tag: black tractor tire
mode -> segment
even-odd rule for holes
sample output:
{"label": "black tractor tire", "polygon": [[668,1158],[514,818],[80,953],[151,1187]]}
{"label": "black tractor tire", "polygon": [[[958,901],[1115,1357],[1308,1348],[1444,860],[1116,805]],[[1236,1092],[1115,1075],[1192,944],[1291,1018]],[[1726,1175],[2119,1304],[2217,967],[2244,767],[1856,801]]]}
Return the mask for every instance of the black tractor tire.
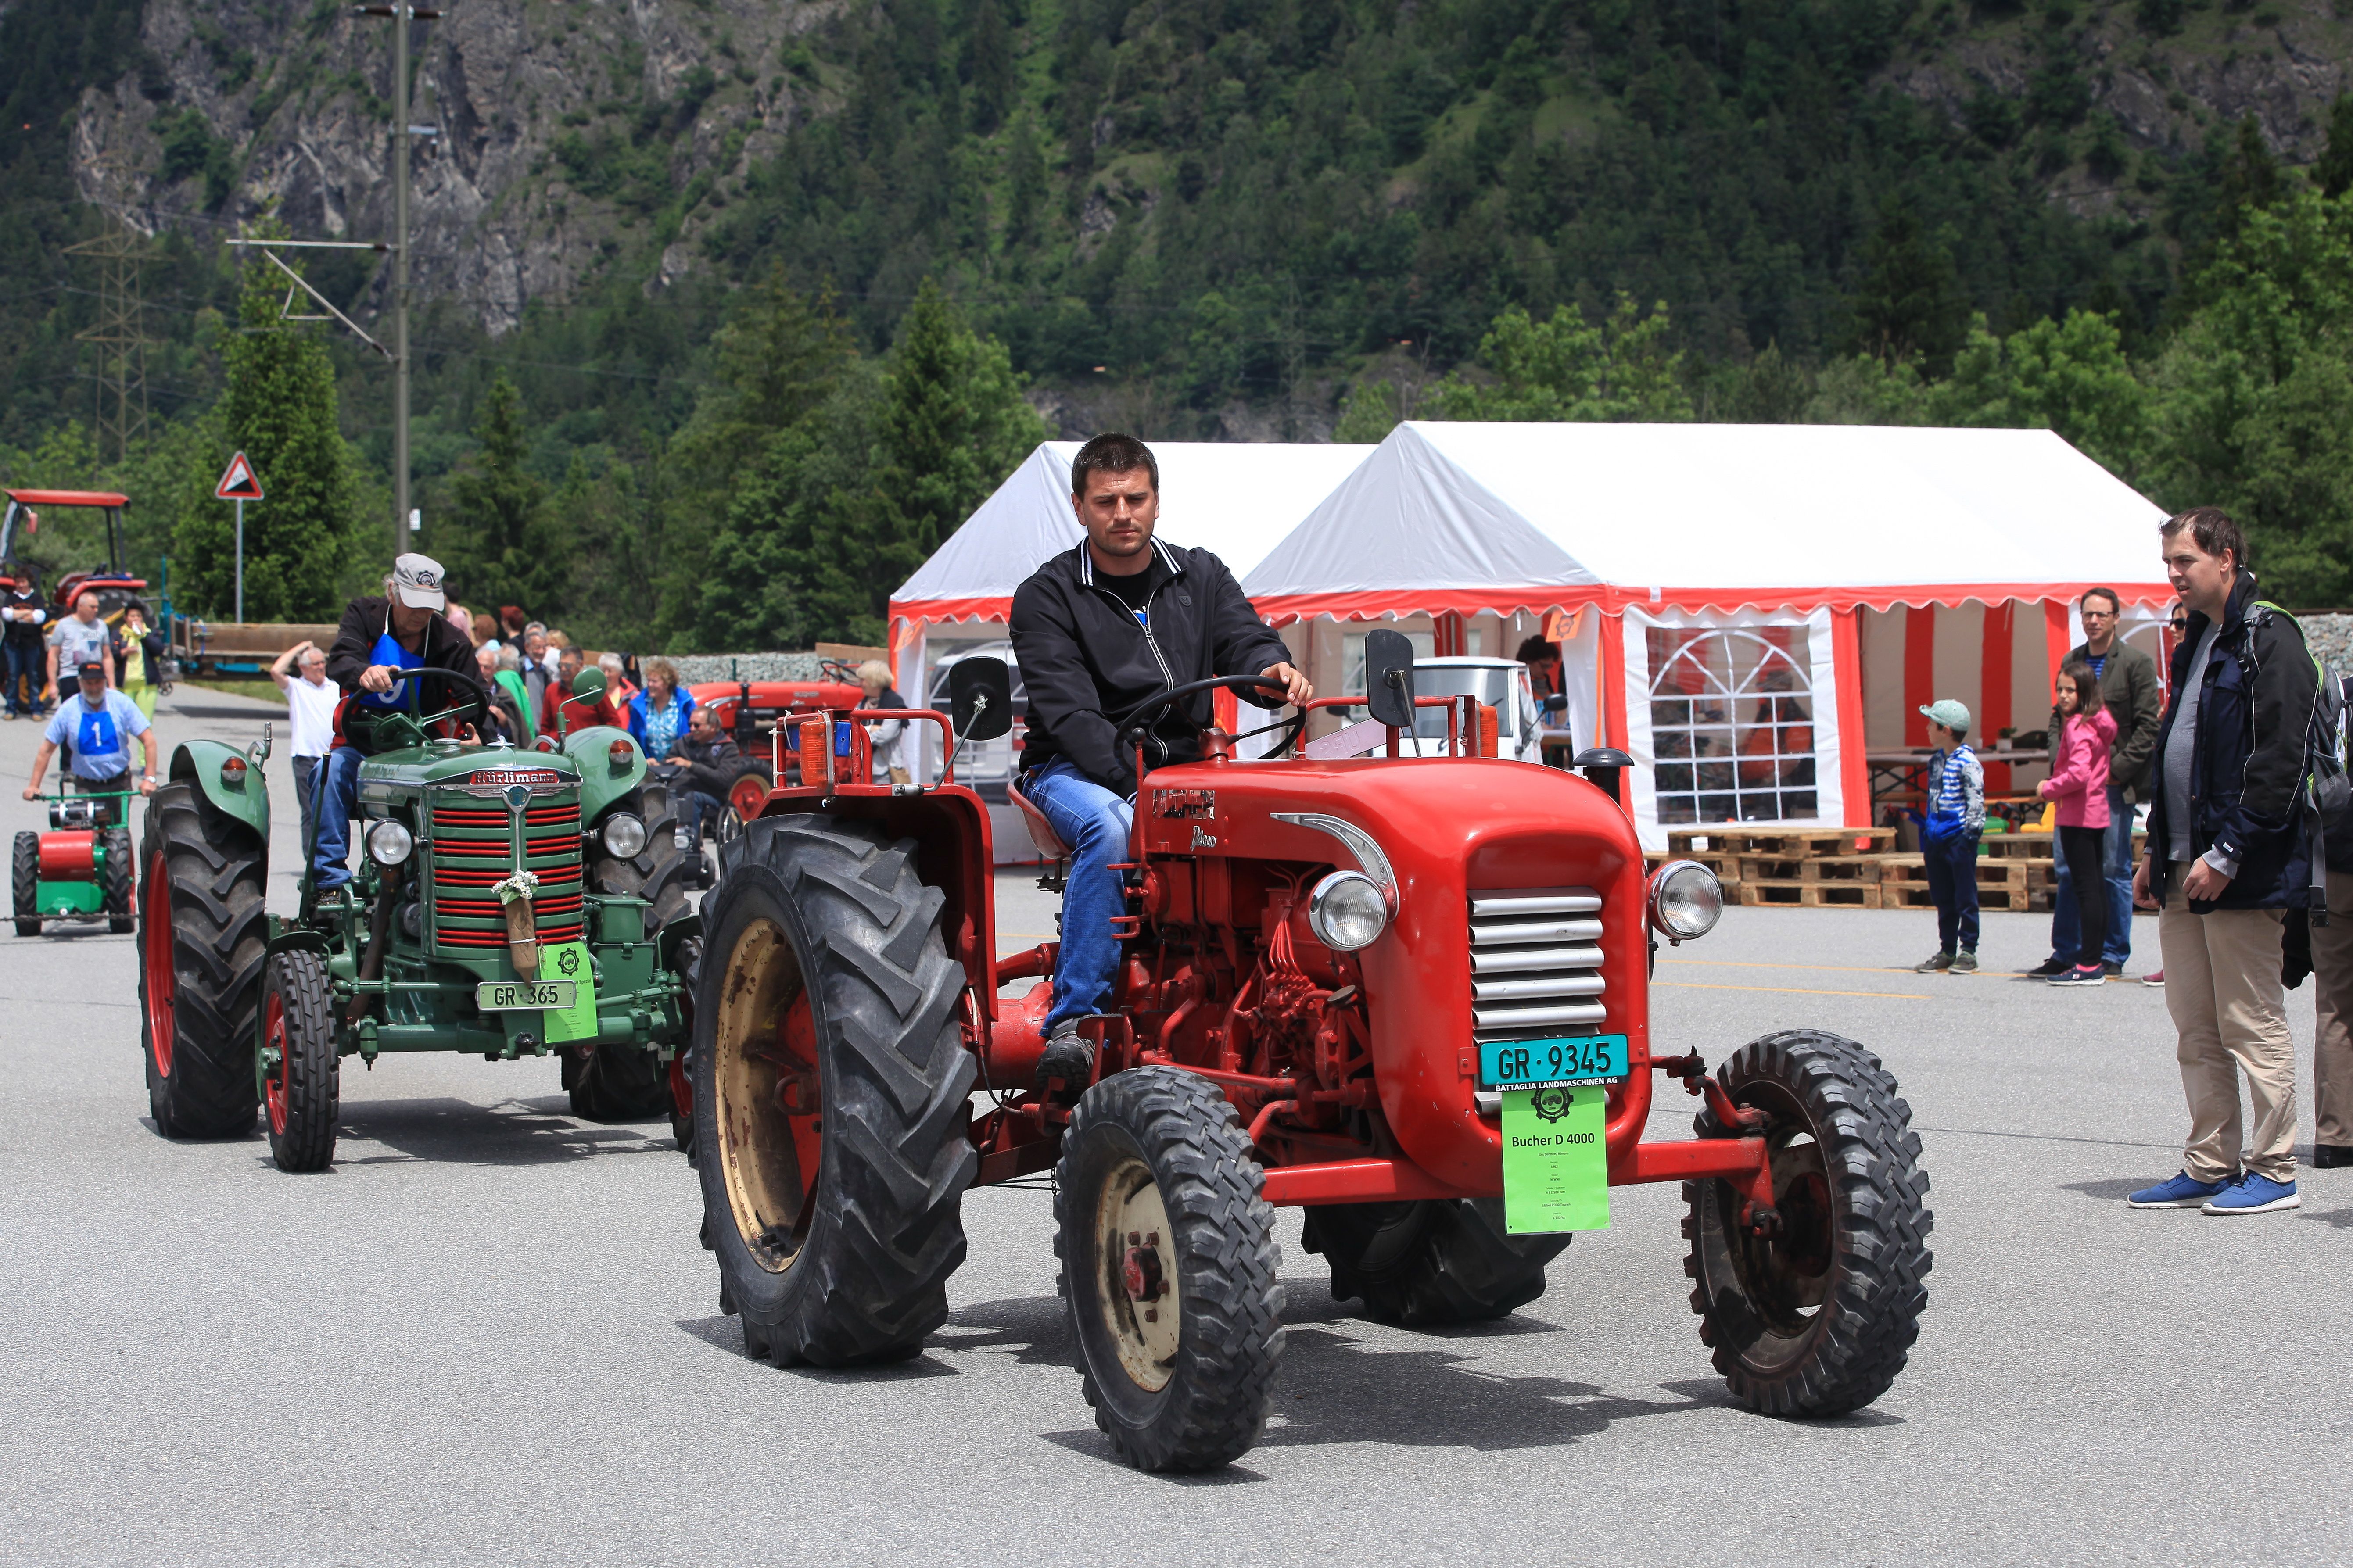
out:
{"label": "black tractor tire", "polygon": [[1080,1100],[1063,1140],[1055,1195],[1060,1279],[1085,1398],[1119,1458],[1146,1471],[1195,1471],[1228,1465],[1252,1447],[1263,1427],[1285,1337],[1273,1209],[1263,1199],[1263,1174],[1229,1101],[1210,1081],[1178,1068],[1149,1067],[1119,1073],[1092,1086]]}
{"label": "black tractor tire", "polygon": [[[1703,1340],[1734,1395],[1758,1413],[1788,1417],[1834,1417],[1865,1406],[1884,1393],[1905,1364],[1926,1302],[1932,1215],[1923,1203],[1929,1187],[1907,1104],[1876,1056],[1851,1039],[1803,1029],[1766,1036],[1736,1051],[1716,1076],[1734,1104],[1765,1110],[1779,1226],[1763,1237],[1739,1225],[1745,1194],[1730,1182],[1714,1179],[1684,1183],[1686,1264]],[[1694,1127],[1704,1139],[1739,1136],[1704,1110]]]}
{"label": "black tractor tire", "polygon": [[946,1281],[966,1255],[959,1204],[978,1166],[966,1130],[976,1065],[962,1041],[959,1005],[966,976],[947,952],[940,924],[944,894],[919,879],[913,839],[892,839],[869,822],[798,815],[756,821],[731,849],[726,873],[704,906],[691,1067],[696,1164],[704,1201],[703,1237],[721,1266],[720,1311],[741,1315],[748,1357],[828,1366],[912,1357],[947,1316]]}
{"label": "black tractor tire", "polygon": [[1495,1321],[1543,1294],[1546,1265],[1569,1244],[1569,1235],[1509,1236],[1500,1200],[1446,1200],[1312,1206],[1305,1211],[1303,1247],[1327,1258],[1335,1300],[1362,1299],[1368,1317],[1409,1328]]}
{"label": "black tractor tire", "polygon": [[16,935],[22,937],[39,936],[43,922],[37,911],[37,885],[39,879],[39,836],[37,832],[26,831],[16,834],[12,852],[12,898]]}
{"label": "black tractor tire", "polygon": [[[649,937],[686,911],[685,859],[675,842],[676,822],[665,785],[647,783],[634,798],[616,808],[639,816],[648,838],[637,856],[625,858],[605,852],[600,833],[594,837],[586,875],[591,891],[603,894],[628,894],[645,898],[652,906],[647,916]],[[585,1120],[611,1124],[659,1121],[670,1113],[674,1100],[665,1064],[656,1052],[625,1045],[565,1048],[562,1081],[570,1097],[574,1114]]]}
{"label": "black tractor tire", "polygon": [[657,1052],[624,1043],[589,1047],[564,1047],[563,1079],[575,1117],[604,1124],[624,1124],[659,1121],[670,1113],[673,1103],[665,1065]]}
{"label": "black tractor tire", "polygon": [[105,856],[100,872],[103,910],[108,917],[110,931],[115,934],[128,933],[134,929],[134,853],[131,832],[126,826],[104,830],[100,840]]}
{"label": "black tractor tire", "polygon": [[648,782],[632,800],[625,800],[617,809],[636,814],[644,824],[647,838],[638,855],[625,858],[606,852],[600,832],[593,837],[586,873],[590,891],[601,894],[629,894],[646,899],[652,907],[647,918],[649,937],[687,911],[686,858],[676,843],[677,818],[665,784]]}
{"label": "black tractor tire", "polygon": [[244,1137],[254,1131],[259,1097],[253,1064],[265,952],[266,847],[248,826],[210,805],[194,782],[183,779],[162,785],[151,799],[143,840],[146,860],[140,900],[140,994],[145,1068],[152,1115],[164,1136],[185,1139]]}
{"label": "black tractor tire", "polygon": [[691,1166],[700,1159],[694,1136],[693,1093],[691,1081],[692,1026],[702,947],[701,937],[690,937],[680,942],[675,954],[676,971],[685,989],[681,1003],[685,1016],[684,1040],[667,1069],[667,1079],[671,1091],[670,1123],[674,1141]]}
{"label": "black tractor tire", "polygon": [[262,1028],[263,1045],[280,1052],[275,1072],[259,1063],[258,1072],[272,1158],[280,1170],[294,1173],[325,1170],[333,1160],[339,1112],[339,1063],[336,1026],[326,969],[315,953],[296,949],[276,954],[266,966]]}

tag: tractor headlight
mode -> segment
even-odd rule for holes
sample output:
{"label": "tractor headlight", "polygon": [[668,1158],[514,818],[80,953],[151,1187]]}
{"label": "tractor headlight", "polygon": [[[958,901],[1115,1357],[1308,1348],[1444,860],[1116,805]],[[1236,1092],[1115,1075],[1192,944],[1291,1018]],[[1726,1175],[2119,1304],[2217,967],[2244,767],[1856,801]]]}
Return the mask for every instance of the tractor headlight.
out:
{"label": "tractor headlight", "polygon": [[389,867],[403,863],[412,855],[414,845],[413,836],[404,824],[385,818],[371,824],[366,833],[366,844],[370,858],[379,864]]}
{"label": "tractor headlight", "polygon": [[647,830],[642,821],[633,815],[617,813],[606,818],[601,830],[602,842],[607,852],[619,858],[634,858],[643,848],[647,841]]}
{"label": "tractor headlight", "polygon": [[1388,919],[1388,902],[1377,882],[1360,871],[1345,870],[1332,872],[1317,883],[1310,893],[1308,910],[1309,926],[1320,941],[1335,951],[1355,951],[1367,946],[1382,933]]}
{"label": "tractor headlight", "polygon": [[1713,871],[1694,861],[1674,861],[1663,865],[1651,879],[1649,895],[1649,917],[1656,931],[1678,942],[1706,935],[1719,921],[1724,907],[1723,888]]}

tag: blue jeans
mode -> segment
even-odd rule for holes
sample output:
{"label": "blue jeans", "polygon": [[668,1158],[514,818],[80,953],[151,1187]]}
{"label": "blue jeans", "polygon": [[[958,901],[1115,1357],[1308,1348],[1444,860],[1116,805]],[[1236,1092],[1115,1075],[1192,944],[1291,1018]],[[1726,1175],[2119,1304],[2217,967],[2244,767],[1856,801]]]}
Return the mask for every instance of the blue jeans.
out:
{"label": "blue jeans", "polygon": [[[2133,865],[2130,858],[2135,809],[2125,802],[2123,786],[2112,783],[2107,791],[2110,822],[2103,845],[2102,868],[2108,890],[2109,915],[2101,962],[2123,964],[2130,958]],[[2094,963],[2092,956],[2077,954],[2078,910],[2071,875],[2063,857],[2053,857],[2058,860],[2057,885],[2052,905],[2052,955],[2054,961],[2076,963]]]}
{"label": "blue jeans", "polygon": [[[0,654],[0,668],[5,668],[5,711],[12,714],[34,715],[39,712],[41,694],[46,676],[45,650],[41,646],[21,647],[10,642]],[[24,696],[19,698],[19,681],[24,685]]]}
{"label": "blue jeans", "polygon": [[708,794],[689,790],[675,795],[677,819],[689,832],[691,843],[700,845],[704,826],[709,824],[715,831],[726,809],[726,802]]}
{"label": "blue jeans", "polygon": [[356,805],[362,753],[350,746],[337,746],[315,768],[313,806],[317,843],[312,860],[315,890],[323,892],[349,882],[350,825]]}
{"label": "blue jeans", "polygon": [[1109,1001],[1121,954],[1112,920],[1128,912],[1123,875],[1110,868],[1127,859],[1133,819],[1131,803],[1089,779],[1066,758],[1057,756],[1034,771],[1021,787],[1024,795],[1039,808],[1073,855],[1064,896],[1060,950],[1046,1026],[1049,1035],[1062,1020],[1100,1014]]}
{"label": "blue jeans", "polygon": [[1976,871],[1980,837],[1976,834],[1957,834],[1948,838],[1923,840],[1925,870],[1937,912],[1940,952],[1974,952],[1979,939],[1979,897]]}

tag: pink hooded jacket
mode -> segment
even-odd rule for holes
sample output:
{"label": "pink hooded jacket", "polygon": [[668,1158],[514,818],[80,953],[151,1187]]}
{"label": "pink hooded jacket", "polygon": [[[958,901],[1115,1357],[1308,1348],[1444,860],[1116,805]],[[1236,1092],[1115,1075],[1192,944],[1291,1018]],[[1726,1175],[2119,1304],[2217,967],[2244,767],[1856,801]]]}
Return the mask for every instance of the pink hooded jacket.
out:
{"label": "pink hooded jacket", "polygon": [[2066,718],[2050,778],[2040,793],[2055,803],[2058,826],[2105,829],[2111,823],[2107,795],[2112,745],[2116,729],[2115,719],[2104,709],[2088,720],[2079,715]]}

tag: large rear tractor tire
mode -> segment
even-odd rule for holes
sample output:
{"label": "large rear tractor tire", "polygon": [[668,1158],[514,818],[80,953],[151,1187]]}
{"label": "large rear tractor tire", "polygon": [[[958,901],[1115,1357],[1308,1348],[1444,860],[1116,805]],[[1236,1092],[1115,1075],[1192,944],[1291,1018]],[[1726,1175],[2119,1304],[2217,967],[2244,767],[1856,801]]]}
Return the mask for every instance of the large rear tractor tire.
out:
{"label": "large rear tractor tire", "polygon": [[37,911],[37,886],[39,876],[39,834],[26,830],[15,836],[12,852],[12,894],[15,931],[20,938],[39,936],[43,921]]}
{"label": "large rear tractor tire", "polygon": [[[647,784],[635,802],[624,805],[644,822],[647,841],[636,856],[623,858],[605,850],[601,833],[596,837],[586,871],[589,887],[595,893],[636,895],[649,900],[648,936],[686,912],[686,863],[676,841],[676,820],[664,785]],[[661,1120],[671,1113],[674,1100],[666,1065],[654,1051],[622,1045],[566,1048],[562,1080],[576,1117],[602,1123],[630,1123]]]}
{"label": "large rear tractor tire", "polygon": [[1331,1267],[1333,1296],[1338,1300],[1362,1299],[1368,1316],[1381,1321],[1416,1328],[1497,1320],[1544,1293],[1546,1265],[1569,1244],[1569,1235],[1510,1236],[1506,1233],[1500,1200],[1454,1200],[1314,1206],[1306,1210],[1303,1240],[1306,1250],[1324,1254]]}
{"label": "large rear tractor tire", "polygon": [[[1877,1057],[1855,1042],[1820,1031],[1790,1031],[1761,1037],[1732,1055],[1717,1076],[1734,1104],[1765,1110],[1778,1228],[1761,1236],[1739,1224],[1745,1194],[1732,1184],[1715,1179],[1684,1183],[1686,1264],[1703,1340],[1734,1395],[1761,1414],[1801,1417],[1836,1416],[1863,1407],[1885,1392],[1906,1362],[1926,1301],[1932,1215],[1923,1203],[1930,1183],[1919,1165],[1921,1141],[1909,1128],[1910,1109]],[[1737,1136],[1704,1110],[1694,1123],[1701,1137]]]}
{"label": "large rear tractor tire", "polygon": [[108,917],[110,932],[116,934],[130,933],[134,928],[134,853],[131,832],[127,826],[105,830],[99,840],[104,856],[100,872],[103,910]]}
{"label": "large rear tractor tire", "polygon": [[267,1117],[268,1133],[274,1161],[282,1172],[307,1173],[323,1170],[332,1163],[336,1141],[339,1107],[339,1060],[331,994],[325,968],[314,953],[297,950],[280,952],[267,965],[262,1025],[262,1054],[257,1063],[257,1077]]}
{"label": "large rear tractor tire", "polygon": [[147,858],[140,910],[140,994],[146,1075],[152,1112],[159,1131],[172,1138],[237,1138],[252,1132],[259,1099],[253,1062],[265,948],[266,847],[250,829],[210,805],[192,781],[180,780],[161,786],[152,798],[143,838]]}
{"label": "large rear tractor tire", "polygon": [[1150,1472],[1203,1470],[1229,1464],[1253,1447],[1263,1426],[1284,1340],[1273,1209],[1262,1199],[1263,1175],[1230,1103],[1208,1080],[1179,1068],[1153,1067],[1119,1073],[1092,1086],[1079,1100],[1062,1145],[1056,1188],[1060,1279],[1087,1402],[1120,1458]]}
{"label": "large rear tractor tire", "polygon": [[703,1239],[720,1262],[720,1310],[741,1315],[747,1355],[789,1364],[834,1365],[906,1359],[947,1316],[946,1281],[966,1255],[959,1203],[978,1165],[965,1131],[976,1065],[962,1041],[957,1011],[966,977],[947,953],[939,924],[944,894],[919,879],[913,839],[892,840],[871,823],[797,815],[756,821],[731,849],[725,875],[705,902],[691,1068],[696,1163],[704,1200]]}

